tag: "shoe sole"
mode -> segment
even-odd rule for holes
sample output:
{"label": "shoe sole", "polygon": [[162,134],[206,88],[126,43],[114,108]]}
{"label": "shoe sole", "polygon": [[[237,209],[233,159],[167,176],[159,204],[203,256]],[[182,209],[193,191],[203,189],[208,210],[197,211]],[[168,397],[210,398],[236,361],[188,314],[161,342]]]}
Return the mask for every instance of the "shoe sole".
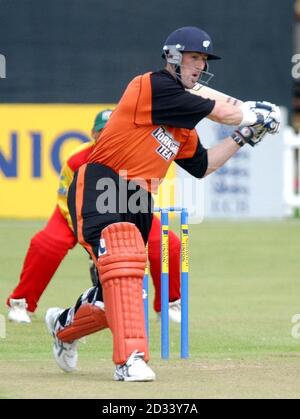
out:
{"label": "shoe sole", "polygon": [[114,378],[114,381],[123,382],[148,382],[155,381],[155,378],[151,377],[147,378],[139,378],[131,377],[127,377],[123,379],[119,378]]}
{"label": "shoe sole", "polygon": [[155,381],[156,377],[155,375],[153,376],[149,376],[141,378],[137,377],[125,377],[119,376],[119,375],[115,373],[114,376],[114,381],[129,382],[146,382]]}
{"label": "shoe sole", "polygon": [[11,322],[21,324],[30,324],[31,322],[31,320],[27,321],[29,320],[19,320],[13,319],[9,317],[8,316],[8,321]]}

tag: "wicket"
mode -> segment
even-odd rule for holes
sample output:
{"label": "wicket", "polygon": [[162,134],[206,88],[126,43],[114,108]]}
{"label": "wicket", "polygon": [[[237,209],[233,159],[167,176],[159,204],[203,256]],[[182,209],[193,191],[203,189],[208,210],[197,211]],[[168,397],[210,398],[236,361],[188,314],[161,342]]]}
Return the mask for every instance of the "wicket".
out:
{"label": "wicket", "polygon": [[[154,212],[160,212],[161,222],[161,359],[169,359],[169,315],[168,311],[169,307],[169,243],[168,238],[169,234],[169,212],[180,212],[180,229],[181,251],[181,267],[180,271],[181,283],[181,335],[180,354],[181,358],[189,358],[189,341],[188,318],[188,292],[189,270],[189,261],[188,242],[189,238],[188,223],[188,212],[186,208],[176,207],[169,207],[165,208],[156,208]],[[143,287],[144,308],[147,334],[149,338],[149,314],[148,291],[148,281],[149,275],[147,266],[145,273]]]}

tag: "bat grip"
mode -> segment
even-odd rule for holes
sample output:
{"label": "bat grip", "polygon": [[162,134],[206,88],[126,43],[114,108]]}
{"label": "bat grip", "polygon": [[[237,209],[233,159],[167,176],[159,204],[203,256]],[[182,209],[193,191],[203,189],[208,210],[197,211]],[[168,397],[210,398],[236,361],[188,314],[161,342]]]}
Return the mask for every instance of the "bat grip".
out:
{"label": "bat grip", "polygon": [[275,121],[271,121],[265,124],[266,128],[271,129],[271,130],[275,129],[276,125]]}

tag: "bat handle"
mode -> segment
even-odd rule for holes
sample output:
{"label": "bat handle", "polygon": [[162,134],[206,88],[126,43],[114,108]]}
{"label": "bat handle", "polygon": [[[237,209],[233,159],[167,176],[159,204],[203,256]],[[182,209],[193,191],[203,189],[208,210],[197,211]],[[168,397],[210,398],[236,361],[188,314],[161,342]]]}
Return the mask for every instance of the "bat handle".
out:
{"label": "bat handle", "polygon": [[276,125],[275,121],[270,121],[270,122],[266,124],[266,126],[267,128],[272,130],[275,129]]}

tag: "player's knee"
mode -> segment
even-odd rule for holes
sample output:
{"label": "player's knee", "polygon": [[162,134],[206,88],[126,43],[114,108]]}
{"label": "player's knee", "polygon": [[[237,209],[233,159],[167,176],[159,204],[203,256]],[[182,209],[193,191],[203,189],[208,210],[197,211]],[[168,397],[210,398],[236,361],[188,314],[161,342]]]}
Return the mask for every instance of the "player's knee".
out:
{"label": "player's knee", "polygon": [[35,235],[31,240],[30,245],[31,248],[40,252],[46,252],[50,254],[66,254],[69,250],[73,248],[76,242],[76,240],[74,244],[75,237],[74,240],[66,239],[62,236],[57,235],[57,237],[51,236],[43,230]]}
{"label": "player's knee", "polygon": [[140,232],[134,224],[125,222],[111,224],[102,231],[100,246],[100,255],[98,259],[97,266],[99,271],[101,283],[104,283],[108,280],[116,278],[120,279],[123,278],[133,277],[142,279],[144,275],[144,271],[146,263],[146,255],[145,246]]}
{"label": "player's knee", "polygon": [[34,235],[30,242],[30,247],[34,250],[38,252],[38,251],[42,251],[47,252],[48,249],[51,244],[52,244],[53,247],[53,244],[44,230],[43,230]]}

